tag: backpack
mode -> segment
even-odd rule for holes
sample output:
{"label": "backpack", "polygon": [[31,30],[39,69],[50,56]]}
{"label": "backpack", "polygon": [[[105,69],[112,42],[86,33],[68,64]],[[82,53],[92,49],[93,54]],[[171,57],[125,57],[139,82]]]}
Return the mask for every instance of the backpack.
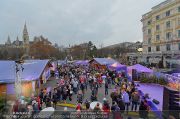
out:
{"label": "backpack", "polygon": [[84,86],[85,85],[81,84],[81,89],[84,90]]}
{"label": "backpack", "polygon": [[115,109],[115,111],[120,111],[120,110],[119,106],[116,106]]}
{"label": "backpack", "polygon": [[108,83],[105,83],[105,88],[108,88]]}
{"label": "backpack", "polygon": [[82,95],[79,95],[77,96],[78,100],[77,98],[78,102],[80,102],[81,103],[83,99],[82,100]]}
{"label": "backpack", "polygon": [[137,94],[133,94],[132,97],[133,101],[139,101],[139,95]]}

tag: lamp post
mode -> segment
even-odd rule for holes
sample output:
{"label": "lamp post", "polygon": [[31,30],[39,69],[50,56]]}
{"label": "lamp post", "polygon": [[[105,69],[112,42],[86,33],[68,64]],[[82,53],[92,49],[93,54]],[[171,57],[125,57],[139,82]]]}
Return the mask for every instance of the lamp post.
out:
{"label": "lamp post", "polygon": [[15,82],[15,88],[16,98],[19,99],[20,99],[22,92],[22,83],[21,85],[22,80],[21,75],[24,69],[22,66],[23,62],[22,60],[17,60],[19,61],[15,61],[15,77],[16,75]]}
{"label": "lamp post", "polygon": [[[138,48],[137,50],[140,56],[140,59],[142,59],[142,56],[143,48]],[[141,61],[140,60],[140,62],[141,62]],[[139,63],[139,62],[138,61],[138,63]]]}

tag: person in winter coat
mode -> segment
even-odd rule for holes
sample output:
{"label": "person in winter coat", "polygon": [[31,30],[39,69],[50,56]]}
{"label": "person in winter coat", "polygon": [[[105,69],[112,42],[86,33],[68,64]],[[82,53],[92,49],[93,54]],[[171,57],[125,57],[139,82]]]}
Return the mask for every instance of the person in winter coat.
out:
{"label": "person in winter coat", "polygon": [[110,95],[110,96],[112,100],[113,103],[113,101],[117,102],[117,97],[118,95],[116,91],[114,90]]}
{"label": "person in winter coat", "polygon": [[97,101],[97,98],[95,94],[93,93],[92,92],[91,98],[91,102]]}
{"label": "person in winter coat", "polygon": [[51,99],[52,98],[48,97],[46,99],[46,107],[51,107]]}
{"label": "person in winter coat", "polygon": [[38,96],[36,100],[37,101],[39,110],[42,110],[42,105],[40,97]]}
{"label": "person in winter coat", "polygon": [[121,113],[124,113],[125,109],[125,105],[122,99],[118,98],[118,102],[117,103],[121,111]]}
{"label": "person in winter coat", "polygon": [[108,95],[108,82],[105,82],[105,95]]}
{"label": "person in winter coat", "polygon": [[112,102],[111,110],[112,112],[113,119],[121,119],[120,110],[119,106],[115,103],[117,102]]}
{"label": "person in winter coat", "polygon": [[110,107],[108,102],[105,97],[103,100],[103,105],[102,109],[106,118],[107,119],[109,118],[110,111]]}
{"label": "person in winter coat", "polygon": [[122,99],[125,104],[126,110],[128,114],[129,103],[130,105],[129,95],[125,90],[122,94]]}
{"label": "person in winter coat", "polygon": [[90,106],[90,102],[86,99],[85,103],[86,109],[87,110],[89,110]]}
{"label": "person in winter coat", "polygon": [[33,102],[32,100],[32,104],[33,110],[32,115],[35,115],[39,113],[38,103],[37,103],[35,99]]}
{"label": "person in winter coat", "polygon": [[64,110],[62,114],[61,115],[61,119],[70,119],[70,113],[67,109],[67,107],[64,107]]}
{"label": "person in winter coat", "polygon": [[53,103],[53,107],[56,109],[57,102],[58,100],[57,94],[58,93],[54,92],[52,97]]}
{"label": "person in winter coat", "polygon": [[67,97],[67,90],[66,85],[63,89],[63,90],[62,94],[64,103],[66,103]]}
{"label": "person in winter coat", "polygon": [[147,119],[148,119],[148,107],[145,103],[145,101],[141,101],[139,109],[139,114],[140,118]]}
{"label": "person in winter coat", "polygon": [[79,91],[77,95],[77,102],[81,104],[82,104],[83,100],[83,95],[81,91]]}
{"label": "person in winter coat", "polygon": [[135,106],[135,112],[137,110],[137,106],[139,102],[140,98],[140,97],[137,91],[136,91],[132,93],[132,106],[131,108],[132,112]]}
{"label": "person in winter coat", "polygon": [[77,80],[73,80],[72,82],[73,86],[73,90],[75,94],[77,94],[78,86],[78,81]]}

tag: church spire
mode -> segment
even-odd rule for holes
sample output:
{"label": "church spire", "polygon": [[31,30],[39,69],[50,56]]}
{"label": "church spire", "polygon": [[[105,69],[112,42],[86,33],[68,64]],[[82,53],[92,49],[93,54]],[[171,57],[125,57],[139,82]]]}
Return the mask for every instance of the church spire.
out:
{"label": "church spire", "polygon": [[19,40],[18,35],[15,42],[16,47],[17,46],[19,46]]}
{"label": "church spire", "polygon": [[25,23],[23,31],[23,46],[25,49],[25,53],[28,57],[29,55],[29,37],[27,29],[26,22]]}
{"label": "church spire", "polygon": [[5,44],[7,45],[11,45],[11,43],[10,36],[8,34],[8,38]]}
{"label": "church spire", "polygon": [[29,37],[27,29],[26,22],[25,23],[23,31],[23,39],[24,45],[28,45],[29,43]]}

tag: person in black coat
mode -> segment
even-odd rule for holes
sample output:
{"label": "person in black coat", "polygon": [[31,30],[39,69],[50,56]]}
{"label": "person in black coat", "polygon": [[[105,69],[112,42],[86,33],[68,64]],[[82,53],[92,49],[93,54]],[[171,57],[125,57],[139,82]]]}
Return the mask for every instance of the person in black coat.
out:
{"label": "person in black coat", "polygon": [[51,107],[51,99],[52,98],[48,97],[46,99],[46,107]]}
{"label": "person in black coat", "polygon": [[53,107],[56,109],[57,102],[58,100],[57,94],[58,93],[54,92],[52,97],[53,103]]}
{"label": "person in black coat", "polygon": [[124,114],[125,109],[125,105],[122,99],[120,98],[118,98],[117,103],[120,108],[122,114],[123,112]]}
{"label": "person in black coat", "polygon": [[145,103],[148,101],[144,100],[146,101],[141,101],[139,109],[139,114],[140,118],[147,119],[148,117],[148,107]]}

